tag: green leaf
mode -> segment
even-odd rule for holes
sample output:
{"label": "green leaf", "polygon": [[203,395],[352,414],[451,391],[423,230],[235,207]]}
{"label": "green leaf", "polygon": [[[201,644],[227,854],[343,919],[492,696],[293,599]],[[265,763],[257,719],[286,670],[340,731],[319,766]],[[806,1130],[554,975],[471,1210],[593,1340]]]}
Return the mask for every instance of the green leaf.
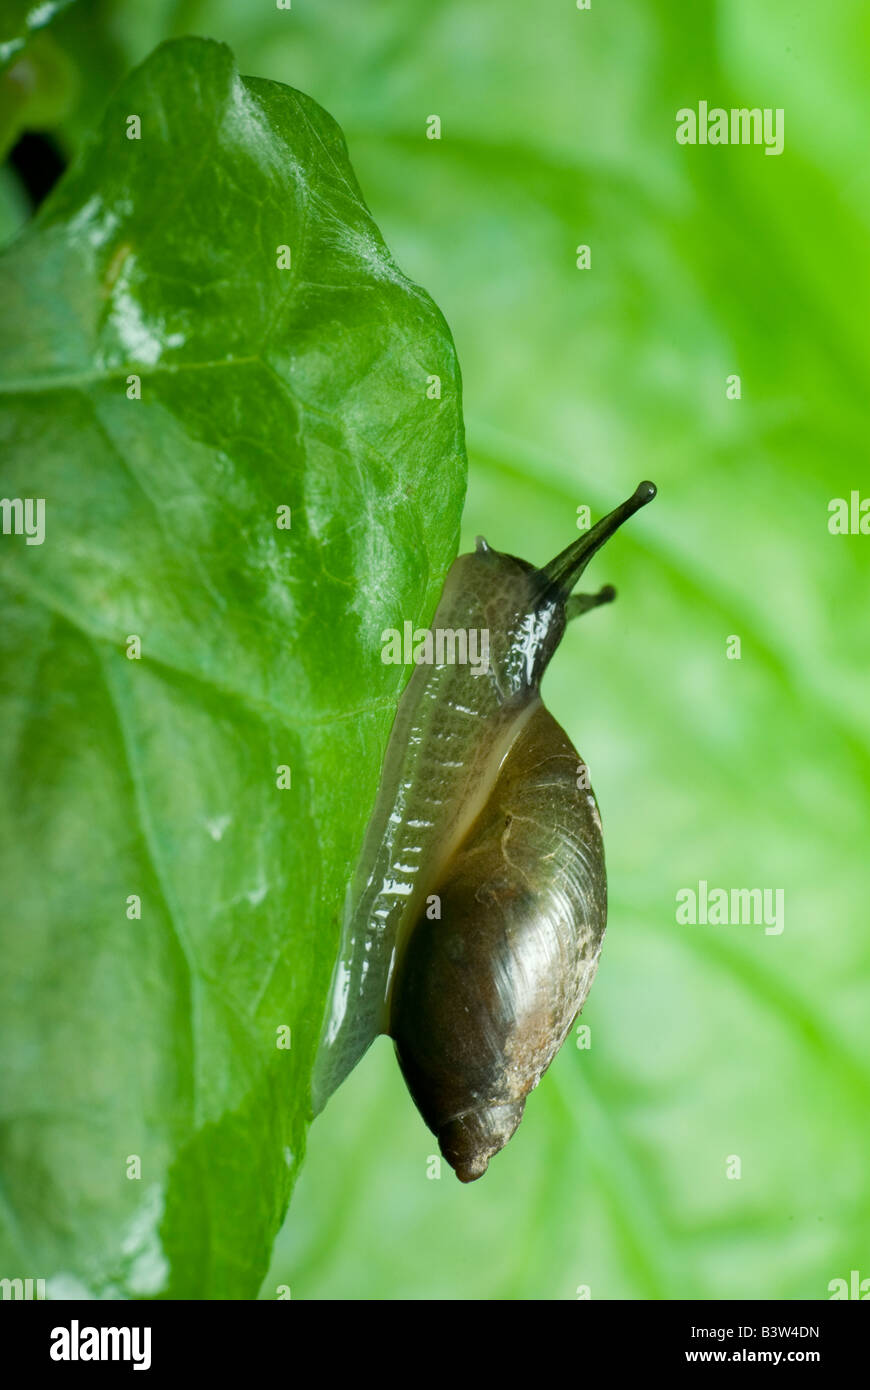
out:
{"label": "green leaf", "polygon": [[[456,547],[464,480],[459,374],[449,330],[430,299],[398,271],[361,197],[337,124],[306,95],[270,82],[238,77],[226,47],[185,39],[161,47],[122,87],[97,133],[28,231],[0,258],[0,450],[4,498],[45,500],[45,537],[0,536],[3,615],[0,757],[3,914],[0,1264],[40,1275],[55,1295],[245,1297],[256,1293],[302,1157],[309,1114],[308,1086],[346,886],[364,831],[404,671],[379,661],[383,627],[429,620]],[[441,377],[441,399],[428,398],[429,376]],[[292,1030],[289,1050],[277,1047],[280,1028]],[[275,524],[289,506],[291,529]]]}

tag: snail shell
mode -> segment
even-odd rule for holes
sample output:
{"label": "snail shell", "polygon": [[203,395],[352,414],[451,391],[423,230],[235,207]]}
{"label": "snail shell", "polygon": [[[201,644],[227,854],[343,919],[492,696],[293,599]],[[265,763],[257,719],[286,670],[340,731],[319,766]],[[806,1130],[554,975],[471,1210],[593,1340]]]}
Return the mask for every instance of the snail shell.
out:
{"label": "snail shell", "polygon": [[477,1179],[518,1127],[528,1094],[551,1062],[585,1001],[596,969],[606,923],[606,880],[600,818],[576,749],[540,701],[539,683],[570,619],[614,598],[614,590],[569,597],[591,557],[626,519],[656,495],[647,481],[628,499],[541,570],[478,541],[477,551],[457,557],[447,577],[432,629],[489,631],[489,661],[484,671],[467,664],[417,665],[401,699],[389,741],[376,804],[346,905],[342,939],[314,1073],[312,1099],[317,1112],[380,1032],[391,1034],[410,1093],[461,1181]]}

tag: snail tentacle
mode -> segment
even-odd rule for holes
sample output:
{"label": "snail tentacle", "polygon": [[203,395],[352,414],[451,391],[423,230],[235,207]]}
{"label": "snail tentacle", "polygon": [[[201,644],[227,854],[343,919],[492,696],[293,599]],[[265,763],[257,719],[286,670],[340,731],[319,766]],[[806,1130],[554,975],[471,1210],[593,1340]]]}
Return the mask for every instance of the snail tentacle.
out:
{"label": "snail tentacle", "polygon": [[573,619],[593,609],[614,601],[617,595],[616,590],[612,585],[605,585],[596,594],[583,594],[571,595],[568,599],[566,605],[566,619],[569,623]]}
{"label": "snail tentacle", "polygon": [[556,556],[542,571],[546,586],[565,596],[569,594],[594,555],[621,525],[656,496],[656,487],[652,482],[643,481],[632,495]]}

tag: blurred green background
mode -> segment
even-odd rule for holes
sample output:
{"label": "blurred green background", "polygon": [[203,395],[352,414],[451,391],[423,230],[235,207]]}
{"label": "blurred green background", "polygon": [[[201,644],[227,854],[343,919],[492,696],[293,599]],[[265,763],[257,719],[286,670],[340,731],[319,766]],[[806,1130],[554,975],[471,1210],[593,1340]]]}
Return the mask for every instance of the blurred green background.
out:
{"label": "blurred green background", "polygon": [[[528,1104],[522,1127],[479,1184],[427,1177],[435,1144],[408,1098],[388,1041],[381,1038],[310,1131],[308,1155],[261,1297],[289,1284],[294,1298],[574,1298],[587,1285],[593,1298],[827,1297],[831,1279],[870,1276],[868,917],[870,822],[870,537],[829,534],[828,500],[870,491],[867,457],[870,12],[860,3],[593,3],[556,2],[294,0],[292,11],[234,0],[141,6],[121,0],[73,6],[38,43],[66,72],[65,102],[36,117],[71,154],[116,80],[164,37],[194,32],[229,42],[242,71],[305,89],[340,121],[366,199],[402,269],[431,292],[452,327],[463,371],[470,472],[462,548],[480,531],[495,546],[542,564],[574,536],[579,504],[600,515],[650,476],[661,494],[596,560],[588,584],[616,583],[619,601],[571,628],[546,680],[545,698],[589,763],[604,822],[610,887],[609,931],[585,1015],[592,1047],[566,1045]],[[699,104],[785,108],[785,149],[677,146],[675,111]],[[786,929],[676,925],[675,893],[703,879],[716,886],[784,888]],[[0,181],[0,226],[7,237],[27,211],[7,170]],[[742,399],[726,399],[726,377],[741,375]],[[576,269],[577,245],[591,246],[591,269]],[[728,636],[741,637],[741,660],[725,659]],[[429,115],[441,117],[442,139],[425,138]],[[742,1177],[727,1177],[729,1155],[741,1159]]]}

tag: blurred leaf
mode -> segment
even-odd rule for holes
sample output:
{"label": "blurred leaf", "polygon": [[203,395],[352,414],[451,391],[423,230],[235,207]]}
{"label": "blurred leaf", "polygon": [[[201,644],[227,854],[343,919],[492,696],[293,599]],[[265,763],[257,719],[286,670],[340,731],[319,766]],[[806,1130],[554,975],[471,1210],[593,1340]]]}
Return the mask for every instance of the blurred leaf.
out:
{"label": "blurred leaf", "polygon": [[27,200],[17,180],[9,169],[3,167],[0,171],[0,247],[6,244],[21,228],[27,220],[28,212]]}
{"label": "blurred leaf", "polygon": [[38,34],[23,53],[4,71],[0,72],[0,158],[4,157],[23,131],[51,129],[59,124],[74,106],[78,90],[78,72],[69,58],[47,35]]}
{"label": "blurred leaf", "polygon": [[22,52],[33,36],[51,24],[75,2],[73,0],[4,0],[3,12],[0,16],[0,72]]}
{"label": "blurred leaf", "polygon": [[[0,1237],[4,1270],[37,1270],[53,1295],[243,1297],[256,1293],[302,1157],[309,1114],[308,1080],[338,936],[338,912],[367,820],[403,672],[379,661],[385,610],[428,622],[455,549],[465,476],[457,365],[449,331],[431,300],[398,272],[361,198],[337,124],[306,95],[269,82],[238,77],[227,48],[187,39],[161,47],[124,85],[97,134],[29,229],[0,259],[0,437],[3,497],[45,499],[45,538],[5,534],[0,554],[4,610],[0,814],[4,903]],[[442,376],[442,400],[427,399],[428,374]],[[141,119],[141,139],[127,138],[131,113]],[[291,1028],[290,1050],[276,1046],[281,1027]],[[292,529],[275,525],[289,506]]]}

